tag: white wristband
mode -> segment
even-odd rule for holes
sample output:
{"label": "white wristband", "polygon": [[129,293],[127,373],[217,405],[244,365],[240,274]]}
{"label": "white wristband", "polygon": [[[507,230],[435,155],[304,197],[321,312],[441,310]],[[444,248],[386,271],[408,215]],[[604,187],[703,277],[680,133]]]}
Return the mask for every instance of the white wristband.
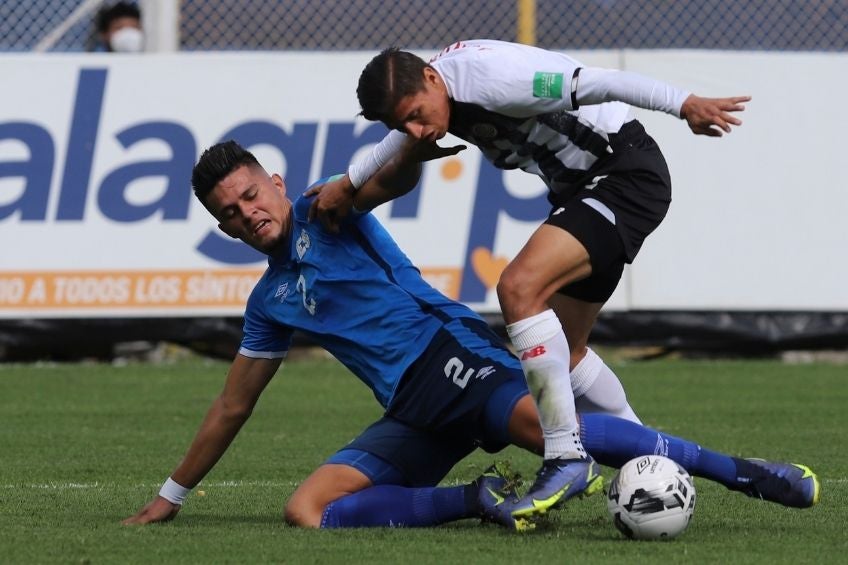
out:
{"label": "white wristband", "polygon": [[392,130],[373,149],[369,155],[359,161],[351,163],[348,169],[348,177],[355,190],[359,188],[372,177],[384,165],[393,157],[399,153],[406,139],[406,135],[396,130]]}
{"label": "white wristband", "polygon": [[162,498],[164,498],[173,504],[182,505],[188,495],[191,491],[191,489],[182,486],[169,477],[165,482],[160,489],[159,494]]}

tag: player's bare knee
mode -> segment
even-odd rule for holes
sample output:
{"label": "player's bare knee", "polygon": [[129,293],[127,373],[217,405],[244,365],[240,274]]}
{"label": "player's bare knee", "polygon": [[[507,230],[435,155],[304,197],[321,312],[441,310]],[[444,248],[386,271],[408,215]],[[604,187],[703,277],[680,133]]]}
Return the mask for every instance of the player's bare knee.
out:
{"label": "player's bare knee", "polygon": [[323,507],[301,496],[294,494],[285,505],[283,517],[285,522],[291,526],[305,528],[316,528],[320,527],[323,511]]}
{"label": "player's bare knee", "polygon": [[309,482],[307,481],[298,488],[291,496],[287,502],[284,509],[284,519],[286,523],[294,527],[311,528],[316,528],[320,527],[322,517],[325,505],[325,501],[320,497],[316,495],[316,490],[308,488]]}
{"label": "player's bare knee", "polygon": [[518,287],[517,281],[518,277],[514,273],[508,266],[502,273],[497,283],[496,290],[498,297],[501,303],[510,302],[513,298],[517,291]]}
{"label": "player's bare knee", "polygon": [[505,316],[508,320],[517,321],[535,313],[544,307],[544,299],[533,285],[531,279],[526,274],[514,269],[507,268],[501,276],[496,288],[499,301]]}

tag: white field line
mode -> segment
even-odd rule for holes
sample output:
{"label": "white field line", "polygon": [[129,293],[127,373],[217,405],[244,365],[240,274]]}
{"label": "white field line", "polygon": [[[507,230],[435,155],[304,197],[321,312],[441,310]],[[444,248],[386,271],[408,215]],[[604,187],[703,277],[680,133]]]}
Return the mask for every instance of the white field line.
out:
{"label": "white field line", "polygon": [[[23,488],[37,490],[41,489],[46,490],[102,489],[115,488],[127,488],[125,484],[109,482],[77,483],[62,483],[50,482],[52,483],[20,484],[1,484],[0,489],[14,489]],[[197,487],[202,488],[228,488],[251,487],[288,487],[297,486],[300,482],[250,481],[236,481],[230,480],[225,481],[202,482]],[[162,483],[137,483],[128,486],[132,488],[159,488]]]}
{"label": "white field line", "polygon": [[[127,488],[126,484],[97,482],[89,483],[71,483],[10,484],[1,484],[0,489],[14,489],[23,488],[37,490],[41,489],[46,490],[102,489],[113,488]],[[277,488],[298,486],[300,482],[290,481],[286,482],[278,481],[243,481],[228,480],[224,481],[202,482],[197,487],[200,491],[204,488],[227,488],[256,487]],[[825,485],[848,484],[848,476],[840,478],[825,478],[819,480]],[[159,488],[162,483],[138,483],[129,486],[132,488]],[[454,481],[449,484],[453,485]]]}

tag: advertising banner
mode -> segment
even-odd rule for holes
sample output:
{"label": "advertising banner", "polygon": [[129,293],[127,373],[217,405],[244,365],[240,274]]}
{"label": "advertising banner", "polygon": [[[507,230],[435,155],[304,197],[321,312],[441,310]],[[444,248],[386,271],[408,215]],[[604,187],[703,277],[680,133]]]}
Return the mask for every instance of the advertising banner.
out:
{"label": "advertising banner", "polygon": [[[345,171],[350,160],[384,137],[385,127],[360,119],[354,91],[358,73],[369,57],[364,54],[323,55],[198,54],[166,56],[12,56],[0,58],[0,71],[17,78],[15,89],[3,89],[0,115],[0,317],[67,317],[240,315],[246,296],[266,264],[261,255],[218,231],[213,218],[196,202],[190,189],[190,170],[202,149],[232,137],[252,150],[269,171],[282,173],[293,198],[318,178]],[[433,286],[482,310],[498,309],[492,289],[502,268],[548,211],[544,187],[538,179],[525,174],[504,176],[481,160],[475,149],[426,166],[421,189],[376,211]]]}
{"label": "advertising banner", "polygon": [[[190,188],[190,170],[204,148],[232,137],[254,152],[268,171],[281,173],[293,198],[318,179],[340,172],[382,138],[386,128],[359,118],[354,85],[372,53],[304,53],[10,55],[0,57],[0,73],[13,78],[0,92],[0,318],[237,316],[266,262],[261,255],[219,231],[214,220],[195,199]],[[848,276],[848,262],[833,260],[844,255],[848,231],[842,218],[848,198],[840,171],[841,133],[848,124],[839,112],[825,120],[814,107],[786,122],[789,100],[819,98],[821,107],[840,108],[846,57],[835,55],[596,51],[574,54],[587,65],[636,70],[707,95],[753,94],[742,127],[720,140],[691,135],[682,120],[642,110],[638,115],[666,153],[674,181],[674,201],[667,220],[649,239],[605,310],[848,310],[848,295],[839,282]],[[499,274],[549,212],[544,184],[532,174],[494,169],[471,147],[455,156],[427,163],[419,189],[374,211],[433,286],[486,314],[499,312],[495,290]],[[802,68],[813,80],[785,89],[780,78],[791,68]],[[462,143],[448,136],[442,145]]]}

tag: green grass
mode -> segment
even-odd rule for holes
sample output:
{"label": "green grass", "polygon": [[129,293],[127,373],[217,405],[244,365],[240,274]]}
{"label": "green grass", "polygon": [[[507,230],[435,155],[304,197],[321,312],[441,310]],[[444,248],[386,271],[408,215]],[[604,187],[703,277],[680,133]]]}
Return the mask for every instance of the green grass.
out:
{"label": "green grass", "polygon": [[[228,453],[202,484],[205,496],[193,494],[174,523],[144,527],[122,527],[118,523],[150,499],[180,459],[212,398],[220,391],[227,365],[197,360],[177,365],[112,367],[104,365],[0,366],[0,563],[114,563],[145,562],[238,563],[280,562],[285,563],[608,563],[689,562],[704,563],[845,562],[848,551],[848,464],[845,435],[848,428],[848,368],[836,365],[788,365],[767,361],[665,361],[617,363],[632,404],[649,424],[731,454],[797,461],[811,465],[823,482],[823,497],[819,506],[802,512],[750,499],[702,479],[695,479],[699,498],[693,522],[684,536],[668,543],[632,542],[622,539],[610,523],[602,496],[575,501],[556,514],[548,528],[523,536],[469,520],[437,528],[328,531],[303,531],[284,526],[280,516],[285,499],[308,473],[380,414],[377,404],[366,389],[334,361],[289,362],[269,386],[252,417]],[[494,457],[481,452],[460,463],[445,481],[452,484],[473,479]],[[512,447],[496,457],[509,459],[526,476],[532,476],[538,460]]]}

